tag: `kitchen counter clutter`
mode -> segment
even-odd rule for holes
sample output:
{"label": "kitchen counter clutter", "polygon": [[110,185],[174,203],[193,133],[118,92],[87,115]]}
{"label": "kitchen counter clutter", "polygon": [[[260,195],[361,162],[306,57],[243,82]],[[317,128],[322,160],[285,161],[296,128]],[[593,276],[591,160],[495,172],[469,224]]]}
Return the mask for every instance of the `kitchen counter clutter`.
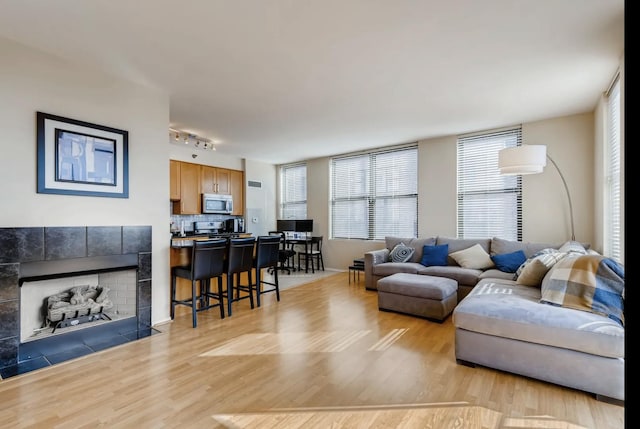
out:
{"label": "kitchen counter clutter", "polygon": [[243,238],[252,237],[252,233],[219,233],[221,234],[209,235],[195,235],[187,236],[183,237],[177,236],[171,238],[171,247],[174,248],[192,247],[194,241],[203,241],[215,239],[226,238]]}

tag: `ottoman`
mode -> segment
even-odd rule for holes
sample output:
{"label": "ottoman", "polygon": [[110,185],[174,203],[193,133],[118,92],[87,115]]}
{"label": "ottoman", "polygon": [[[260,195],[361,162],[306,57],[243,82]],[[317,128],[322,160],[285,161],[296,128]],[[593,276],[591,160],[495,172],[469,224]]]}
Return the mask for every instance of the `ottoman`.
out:
{"label": "ottoman", "polygon": [[458,286],[457,281],[448,278],[408,273],[396,273],[379,280],[377,284],[378,306],[380,310],[392,311],[421,317],[441,323],[453,310],[457,304],[457,292]]}

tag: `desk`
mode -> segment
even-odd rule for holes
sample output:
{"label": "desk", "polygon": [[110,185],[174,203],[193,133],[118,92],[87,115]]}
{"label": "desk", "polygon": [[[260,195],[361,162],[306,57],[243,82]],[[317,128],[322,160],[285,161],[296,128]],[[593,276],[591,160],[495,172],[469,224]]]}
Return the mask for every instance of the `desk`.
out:
{"label": "desk", "polygon": [[[289,249],[294,250],[294,245],[304,245],[305,253],[309,252],[309,247],[312,242],[311,236],[306,238],[286,238],[286,245],[289,246]],[[309,263],[309,258],[305,258],[305,273],[308,273]],[[296,270],[301,271],[299,264]]]}

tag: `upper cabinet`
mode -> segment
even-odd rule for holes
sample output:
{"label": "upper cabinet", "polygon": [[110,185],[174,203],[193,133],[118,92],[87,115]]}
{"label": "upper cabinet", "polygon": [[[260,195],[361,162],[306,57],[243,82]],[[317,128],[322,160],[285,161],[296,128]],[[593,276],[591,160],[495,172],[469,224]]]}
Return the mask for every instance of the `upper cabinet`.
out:
{"label": "upper cabinet", "polygon": [[181,163],[178,161],[170,160],[170,201],[176,201],[180,200],[181,195],[180,182],[181,184],[180,169]]}
{"label": "upper cabinet", "polygon": [[[179,169],[180,196],[180,200],[173,203],[173,210],[174,214],[201,214],[201,203],[200,172],[201,166],[197,164],[187,163],[181,162]],[[174,182],[172,178],[170,182]]]}
{"label": "upper cabinet", "polygon": [[236,170],[229,170],[229,185],[230,193],[233,198],[233,215],[244,215],[244,172]]}
{"label": "upper cabinet", "polygon": [[230,185],[230,174],[231,170],[221,168],[206,166],[202,165],[201,168],[201,179],[202,193],[225,194],[231,194]]}
{"label": "upper cabinet", "polygon": [[173,203],[173,214],[201,214],[201,197],[203,193],[226,194],[232,195],[234,206],[233,215],[243,215],[245,203],[244,198],[244,172],[240,171],[170,160],[170,198]]}

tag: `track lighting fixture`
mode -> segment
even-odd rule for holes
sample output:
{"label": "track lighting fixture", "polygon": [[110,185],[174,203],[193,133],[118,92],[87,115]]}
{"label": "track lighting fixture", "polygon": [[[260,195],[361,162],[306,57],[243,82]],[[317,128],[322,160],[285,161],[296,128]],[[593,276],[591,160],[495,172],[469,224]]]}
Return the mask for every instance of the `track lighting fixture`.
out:
{"label": "track lighting fixture", "polygon": [[191,133],[186,132],[176,129],[169,128],[170,141],[183,145],[190,145],[197,149],[210,150],[215,151],[216,149],[215,144],[219,142],[217,142]]}

